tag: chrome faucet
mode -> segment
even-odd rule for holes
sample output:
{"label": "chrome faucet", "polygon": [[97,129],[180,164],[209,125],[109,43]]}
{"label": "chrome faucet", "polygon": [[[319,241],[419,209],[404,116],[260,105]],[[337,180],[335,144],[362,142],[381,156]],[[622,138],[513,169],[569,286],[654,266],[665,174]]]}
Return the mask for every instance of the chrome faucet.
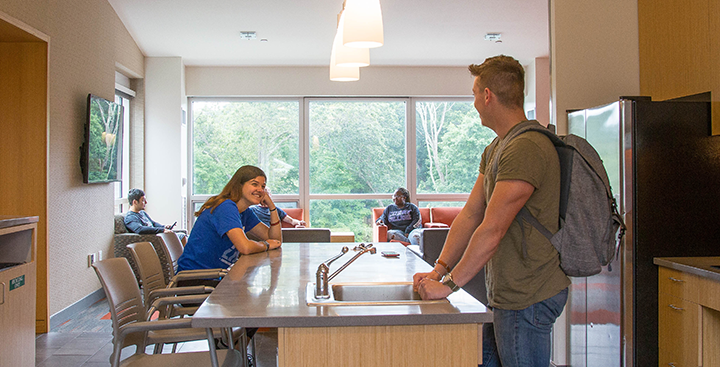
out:
{"label": "chrome faucet", "polygon": [[[320,264],[317,270],[316,275],[316,290],[315,292],[316,298],[330,298],[327,290],[327,285],[329,281],[328,277],[329,269],[330,264],[348,252],[348,247],[344,246],[341,251],[341,253],[331,258]],[[321,295],[325,293],[324,297],[317,295]],[[320,289],[322,284],[324,288]]]}
{"label": "chrome faucet", "polygon": [[331,263],[343,255],[348,251],[348,247],[343,247],[342,253],[319,265],[316,275],[316,281],[315,298],[320,299],[325,299],[329,298],[329,281],[331,280],[358,258],[365,253],[369,252],[372,254],[376,254],[376,248],[371,244],[366,245],[362,244],[363,249],[347,262],[330,275],[328,277],[330,263]]}

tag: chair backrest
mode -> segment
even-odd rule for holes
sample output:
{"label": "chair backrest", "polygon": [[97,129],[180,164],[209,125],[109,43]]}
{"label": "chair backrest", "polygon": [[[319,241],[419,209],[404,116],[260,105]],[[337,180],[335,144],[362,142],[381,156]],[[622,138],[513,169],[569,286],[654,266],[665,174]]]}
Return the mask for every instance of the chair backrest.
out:
{"label": "chair backrest", "polygon": [[430,222],[431,220],[431,209],[429,208],[419,208],[419,210],[421,217],[421,227],[426,223]]}
{"label": "chair backrest", "polygon": [[[120,327],[126,324],[141,321],[145,321],[146,315],[146,309],[143,303],[140,291],[135,280],[135,276],[126,258],[118,257],[120,258],[111,258],[93,263],[93,267],[101,283],[106,295],[109,305],[114,336],[118,335]],[[144,333],[139,333],[136,335],[132,335],[124,338],[122,348],[135,344],[138,348],[144,346]]]}
{"label": "chair backrest", "polygon": [[[299,220],[304,220],[304,209],[302,208],[283,208],[282,210],[288,215],[293,218]],[[284,222],[280,223],[282,224],[282,228],[293,228],[293,226],[289,223]]]}
{"label": "chair backrest", "polygon": [[116,214],[114,217],[114,233],[117,234],[123,233],[127,233],[129,232],[124,222],[124,215],[122,214]]}
{"label": "chair backrest", "polygon": [[374,223],[381,217],[383,213],[385,208],[379,207],[381,208],[372,208],[373,222]]}
{"label": "chair backrest", "polygon": [[282,234],[283,242],[296,242],[303,243],[326,242],[331,242],[331,233],[330,229],[324,228],[282,228]]}
{"label": "chair backrest", "polygon": [[442,223],[450,226],[456,217],[462,209],[462,207],[435,207],[430,209],[431,210],[432,220],[433,223]]}
{"label": "chair backrest", "polygon": [[148,308],[149,296],[150,292],[157,289],[162,289],[167,287],[163,273],[163,269],[159,259],[152,245],[148,242],[140,242],[127,245],[130,252],[138,267],[138,272],[143,284],[142,288],[145,301],[145,307]]}
{"label": "chair backrest", "polygon": [[184,248],[178,237],[176,233],[167,233],[163,232],[163,233],[158,234],[162,239],[163,244],[162,249],[165,253],[165,258],[170,260],[173,273],[174,275],[177,271],[177,262],[179,258],[182,255]]}

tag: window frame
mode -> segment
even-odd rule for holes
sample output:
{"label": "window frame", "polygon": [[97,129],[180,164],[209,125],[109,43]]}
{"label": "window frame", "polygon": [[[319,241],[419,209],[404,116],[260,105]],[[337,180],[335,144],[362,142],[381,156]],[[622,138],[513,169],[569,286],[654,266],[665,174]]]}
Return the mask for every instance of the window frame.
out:
{"label": "window frame", "polygon": [[120,214],[126,211],[129,205],[127,198],[127,194],[130,184],[130,121],[132,100],[135,96],[135,92],[128,88],[118,84],[117,83],[114,95],[116,101],[119,96],[123,111],[123,153],[121,175],[121,181],[113,183],[114,199],[114,208],[115,214]]}

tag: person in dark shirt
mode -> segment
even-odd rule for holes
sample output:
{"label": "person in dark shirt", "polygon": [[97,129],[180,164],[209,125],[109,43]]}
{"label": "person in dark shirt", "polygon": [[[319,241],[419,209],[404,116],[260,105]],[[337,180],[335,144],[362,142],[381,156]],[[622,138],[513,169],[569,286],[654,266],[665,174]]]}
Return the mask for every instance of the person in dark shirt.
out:
{"label": "person in dark shirt", "polygon": [[[172,229],[175,225],[163,225],[151,219],[145,210],[144,210],[147,204],[144,191],[140,189],[131,189],[128,194],[128,202],[130,203],[130,207],[124,218],[125,226],[132,232],[140,234],[144,234],[173,233]],[[181,232],[177,234],[181,241],[183,241],[185,234]]]}
{"label": "person in dark shirt", "polygon": [[409,202],[409,193],[407,189],[400,187],[392,196],[394,203],[388,206],[376,223],[380,225],[388,226],[387,237],[387,241],[397,241],[409,243],[415,245],[419,245],[419,239],[421,222],[421,216],[418,207],[414,204]]}

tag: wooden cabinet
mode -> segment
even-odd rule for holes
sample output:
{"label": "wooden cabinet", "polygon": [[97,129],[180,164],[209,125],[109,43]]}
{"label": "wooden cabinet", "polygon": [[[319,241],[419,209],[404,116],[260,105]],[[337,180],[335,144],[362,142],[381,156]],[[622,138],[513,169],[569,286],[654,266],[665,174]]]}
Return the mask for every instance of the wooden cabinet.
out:
{"label": "wooden cabinet", "polygon": [[410,366],[475,366],[482,363],[482,324],[446,324],[442,325],[408,325],[336,327],[278,328],[278,367],[343,367]]}
{"label": "wooden cabinet", "polygon": [[0,207],[0,215],[11,216],[38,216],[36,236],[37,248],[33,261],[36,265],[36,333],[46,333],[49,329],[49,318],[47,276],[47,221],[48,178],[47,174],[48,144],[48,57],[49,37],[0,11],[0,136],[3,140],[0,146]]}
{"label": "wooden cabinet", "polygon": [[664,1],[646,0],[638,0],[640,84],[640,95],[647,95],[656,100],[671,99],[699,93],[712,92],[712,135],[720,135],[720,2],[713,0],[668,0]]}
{"label": "wooden cabinet", "polygon": [[[35,363],[35,339],[36,271],[34,258],[36,242],[37,217],[33,218],[33,223],[8,226],[3,225],[9,220],[4,217],[0,216],[0,265],[4,264],[8,267],[0,268],[0,342],[0,355],[2,359],[1,366],[33,367]],[[6,264],[20,264],[10,266]]]}
{"label": "wooden cabinet", "polygon": [[670,366],[679,367],[691,366],[720,367],[720,289],[720,282],[661,266],[659,271],[658,326],[659,366],[664,367]]}
{"label": "wooden cabinet", "polygon": [[658,334],[659,346],[659,366],[699,366],[699,341],[701,334],[700,318],[701,308],[698,304],[662,293],[659,293],[659,330]]}

